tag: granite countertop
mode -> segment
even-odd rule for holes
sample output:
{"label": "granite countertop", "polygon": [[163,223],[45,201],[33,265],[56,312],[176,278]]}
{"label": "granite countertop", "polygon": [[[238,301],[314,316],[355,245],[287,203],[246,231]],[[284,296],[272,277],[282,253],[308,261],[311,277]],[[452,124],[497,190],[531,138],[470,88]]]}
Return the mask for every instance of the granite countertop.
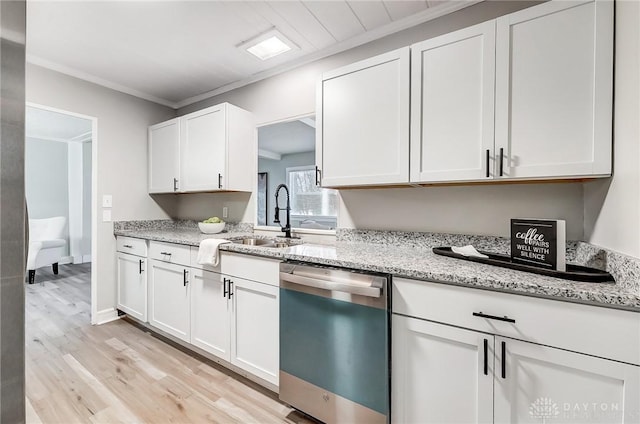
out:
{"label": "granite countertop", "polygon": [[[529,273],[437,255],[427,246],[408,246],[348,241],[338,241],[332,244],[320,244],[306,243],[284,248],[269,248],[231,243],[221,245],[220,250],[287,260],[293,260],[333,266],[386,273],[399,277],[433,281],[484,289],[495,290],[565,301],[584,303],[599,306],[640,312],[640,294],[620,284],[606,283],[583,283]],[[246,231],[233,231],[216,234],[202,234],[196,229],[131,229],[115,231],[115,235],[196,246],[205,238],[223,238],[232,240],[247,237],[256,237],[253,233]]]}

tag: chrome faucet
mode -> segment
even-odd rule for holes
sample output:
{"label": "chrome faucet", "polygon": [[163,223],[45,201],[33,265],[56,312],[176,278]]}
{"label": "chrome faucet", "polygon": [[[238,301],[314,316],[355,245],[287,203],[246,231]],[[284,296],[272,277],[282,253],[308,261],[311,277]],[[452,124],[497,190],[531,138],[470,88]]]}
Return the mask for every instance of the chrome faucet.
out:
{"label": "chrome faucet", "polygon": [[274,223],[280,224],[280,209],[278,205],[278,197],[280,189],[284,188],[287,196],[286,201],[286,224],[283,228],[281,225],[281,229],[285,234],[285,238],[292,238],[291,234],[290,217],[290,209],[291,211],[290,202],[290,197],[289,190],[286,184],[281,184],[277,186],[275,196],[275,214]]}

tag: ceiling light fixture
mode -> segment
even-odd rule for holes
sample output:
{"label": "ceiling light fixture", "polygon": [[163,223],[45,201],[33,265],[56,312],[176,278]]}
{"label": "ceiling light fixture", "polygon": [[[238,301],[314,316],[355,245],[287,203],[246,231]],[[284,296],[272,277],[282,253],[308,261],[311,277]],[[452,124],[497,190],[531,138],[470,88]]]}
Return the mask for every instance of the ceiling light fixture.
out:
{"label": "ceiling light fixture", "polygon": [[245,50],[255,56],[262,60],[266,60],[291,50],[298,49],[298,46],[287,38],[276,29],[271,29],[246,42],[241,43],[238,47]]}

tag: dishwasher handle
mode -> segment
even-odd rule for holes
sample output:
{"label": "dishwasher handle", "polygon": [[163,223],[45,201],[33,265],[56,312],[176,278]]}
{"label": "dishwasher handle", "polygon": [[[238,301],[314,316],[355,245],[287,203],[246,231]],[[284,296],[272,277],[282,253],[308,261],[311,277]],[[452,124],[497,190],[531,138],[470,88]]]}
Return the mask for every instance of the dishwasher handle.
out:
{"label": "dishwasher handle", "polygon": [[381,288],[377,287],[367,286],[345,283],[331,281],[302,276],[284,272],[280,272],[280,280],[287,282],[325,290],[336,291],[376,298],[381,296],[382,292]]}

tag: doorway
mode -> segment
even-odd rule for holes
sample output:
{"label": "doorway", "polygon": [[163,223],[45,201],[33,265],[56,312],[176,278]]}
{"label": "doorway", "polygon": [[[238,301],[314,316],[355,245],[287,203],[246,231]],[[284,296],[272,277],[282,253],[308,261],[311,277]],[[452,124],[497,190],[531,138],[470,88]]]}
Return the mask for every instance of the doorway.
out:
{"label": "doorway", "polygon": [[[27,318],[32,311],[37,317],[38,303],[56,297],[61,304],[72,305],[75,309],[66,312],[74,312],[92,323],[95,315],[96,277],[92,271],[95,267],[97,224],[96,212],[97,170],[97,118],[35,104],[27,103],[25,125],[25,195],[29,217],[30,239],[27,263]],[[43,304],[44,309],[52,306]],[[85,307],[78,310],[78,305]]]}

